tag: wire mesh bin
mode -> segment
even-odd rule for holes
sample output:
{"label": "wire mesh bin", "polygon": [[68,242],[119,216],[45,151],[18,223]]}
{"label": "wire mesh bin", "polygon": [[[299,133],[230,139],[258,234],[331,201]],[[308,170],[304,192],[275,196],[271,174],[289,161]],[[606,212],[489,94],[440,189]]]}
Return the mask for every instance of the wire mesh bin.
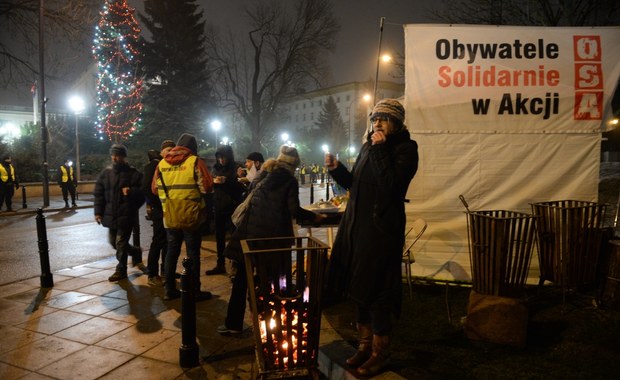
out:
{"label": "wire mesh bin", "polygon": [[241,241],[244,254],[256,347],[260,379],[301,377],[318,378],[318,355],[321,315],[321,293],[327,256],[328,246],[313,237],[286,237],[282,238],[249,239]]}
{"label": "wire mesh bin", "polygon": [[597,273],[603,233],[602,227],[607,206],[593,202],[570,200],[560,200],[547,202],[535,203],[531,205],[534,214],[540,217],[537,230],[539,243],[540,282],[549,281],[559,284],[564,288],[575,288],[590,285],[597,285]]}
{"label": "wire mesh bin", "polygon": [[528,214],[503,210],[494,210],[492,211],[467,211],[468,227],[473,289],[480,294],[508,297],[519,297],[523,295],[530,265],[532,250],[536,236],[535,231],[535,216]]}

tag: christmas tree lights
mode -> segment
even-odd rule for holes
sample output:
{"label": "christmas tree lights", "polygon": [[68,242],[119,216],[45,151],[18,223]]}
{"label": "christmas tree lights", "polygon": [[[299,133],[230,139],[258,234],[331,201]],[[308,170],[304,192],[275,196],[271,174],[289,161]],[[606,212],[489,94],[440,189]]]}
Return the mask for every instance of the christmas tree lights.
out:
{"label": "christmas tree lights", "polygon": [[93,54],[97,64],[97,111],[96,126],[101,138],[104,133],[111,142],[118,143],[124,141],[136,130],[140,121],[140,116],[143,106],[141,100],[144,88],[138,69],[141,54],[139,42],[140,27],[134,15],[135,9],[128,6],[126,0],[106,0],[100,13],[101,18],[96,28],[93,49]]}

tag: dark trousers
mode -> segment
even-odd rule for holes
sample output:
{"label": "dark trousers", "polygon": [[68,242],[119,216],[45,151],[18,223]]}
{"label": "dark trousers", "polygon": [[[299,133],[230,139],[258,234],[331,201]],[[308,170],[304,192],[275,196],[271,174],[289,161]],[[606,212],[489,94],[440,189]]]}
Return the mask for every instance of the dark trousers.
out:
{"label": "dark trousers", "polygon": [[168,249],[165,258],[165,287],[166,291],[172,291],[176,289],[176,279],[175,275],[182,244],[185,242],[187,255],[192,261],[192,272],[195,291],[199,291],[201,286],[200,281],[200,253],[202,238],[199,228],[194,231],[166,229]]}
{"label": "dark trousers", "polygon": [[247,289],[248,291],[245,263],[235,261],[234,264],[237,269],[236,274],[232,282],[233,283],[225,320],[225,324],[227,328],[235,330],[242,330],[246,305]]}
{"label": "dark trousers", "polygon": [[68,202],[68,197],[70,193],[72,204],[75,204],[76,194],[76,190],[75,186],[73,182],[64,182],[66,183],[61,183],[60,185],[62,192],[63,199],[67,204]]}
{"label": "dark trousers", "polygon": [[11,210],[12,208],[12,198],[14,194],[14,184],[12,183],[6,184],[2,183],[1,185],[0,183],[0,210],[5,202],[6,204],[7,210]]}
{"label": "dark trousers", "polygon": [[161,274],[164,275],[164,266],[167,247],[167,237],[163,222],[163,210],[154,207],[152,210],[152,220],[151,218],[153,234],[151,243],[148,254],[147,260],[148,276],[155,276],[159,274],[159,261],[161,256],[162,266]]}
{"label": "dark trousers", "polygon": [[357,304],[357,323],[362,324],[370,324],[374,335],[385,336],[390,335],[393,329],[392,314],[388,309],[378,308],[367,308]]}
{"label": "dark trousers", "polygon": [[219,266],[225,264],[224,250],[226,246],[226,234],[232,224],[231,217],[232,213],[227,213],[215,212],[215,232],[217,252],[217,265]]}
{"label": "dark trousers", "polygon": [[110,228],[108,236],[109,241],[112,247],[116,249],[116,256],[118,263],[116,267],[116,271],[123,273],[127,273],[127,267],[128,255],[135,251],[137,249],[129,244],[129,239],[131,235],[132,229],[131,227],[127,228],[123,228],[117,229]]}

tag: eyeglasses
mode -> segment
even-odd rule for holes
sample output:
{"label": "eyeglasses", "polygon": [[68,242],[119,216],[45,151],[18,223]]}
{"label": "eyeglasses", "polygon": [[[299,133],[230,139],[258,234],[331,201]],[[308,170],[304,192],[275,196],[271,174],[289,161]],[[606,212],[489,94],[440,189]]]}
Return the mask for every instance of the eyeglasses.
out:
{"label": "eyeglasses", "polygon": [[389,121],[389,117],[385,116],[378,116],[370,118],[370,122],[373,124],[378,121],[379,122],[387,122]]}

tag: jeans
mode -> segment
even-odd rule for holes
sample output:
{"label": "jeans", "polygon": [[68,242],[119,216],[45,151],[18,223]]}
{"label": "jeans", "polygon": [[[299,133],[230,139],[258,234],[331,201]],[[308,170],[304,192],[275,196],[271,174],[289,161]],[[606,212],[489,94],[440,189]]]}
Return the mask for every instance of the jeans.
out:
{"label": "jeans", "polygon": [[131,235],[132,231],[132,226],[127,228],[122,228],[116,229],[110,228],[108,236],[109,242],[116,251],[116,256],[118,263],[116,267],[116,271],[122,273],[126,273],[127,269],[128,253],[136,249],[129,244],[129,239]]}
{"label": "jeans", "polygon": [[175,276],[178,259],[180,255],[181,247],[182,243],[185,242],[187,255],[192,261],[192,271],[194,288],[195,292],[200,290],[200,252],[202,237],[199,229],[193,230],[195,231],[166,229],[168,246],[164,264],[165,274],[165,287],[166,291],[172,291],[176,290],[176,280]]}
{"label": "jeans", "polygon": [[[152,220],[153,235],[147,258],[148,275],[151,277],[159,274],[159,260],[161,255],[163,265],[165,265],[165,259],[167,251],[167,235],[163,223],[163,210],[156,208],[152,208]],[[162,270],[162,275],[164,274]]]}

